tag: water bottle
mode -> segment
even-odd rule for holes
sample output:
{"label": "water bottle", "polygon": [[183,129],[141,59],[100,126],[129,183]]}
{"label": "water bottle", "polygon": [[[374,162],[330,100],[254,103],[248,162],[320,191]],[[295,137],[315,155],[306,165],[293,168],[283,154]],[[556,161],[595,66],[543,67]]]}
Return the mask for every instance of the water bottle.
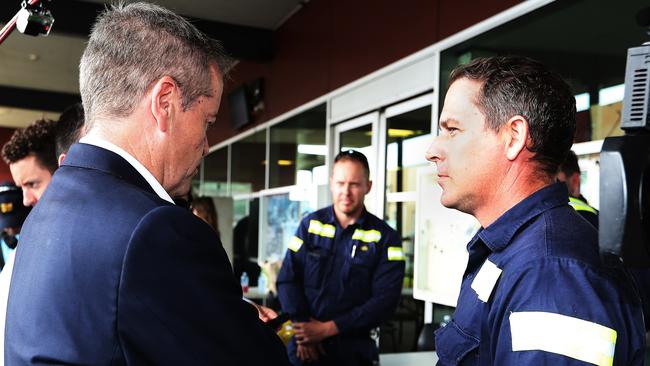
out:
{"label": "water bottle", "polygon": [[240,283],[242,288],[242,291],[245,295],[248,291],[249,287],[249,278],[246,272],[243,272],[240,279]]}
{"label": "water bottle", "polygon": [[258,279],[258,288],[260,292],[260,293],[265,295],[267,292],[267,278],[266,274],[262,271],[259,276]]}

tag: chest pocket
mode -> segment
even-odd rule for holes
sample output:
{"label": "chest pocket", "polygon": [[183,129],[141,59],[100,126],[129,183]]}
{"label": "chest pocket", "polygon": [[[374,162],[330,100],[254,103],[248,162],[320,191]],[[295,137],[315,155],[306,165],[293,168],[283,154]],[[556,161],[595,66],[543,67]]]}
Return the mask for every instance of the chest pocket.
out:
{"label": "chest pocket", "polygon": [[374,244],[359,244],[355,250],[355,256],[349,259],[349,267],[346,282],[350,284],[349,288],[353,289],[366,297],[370,291],[373,267],[376,257],[375,248]]}
{"label": "chest pocket", "polygon": [[436,331],[436,348],[439,359],[438,365],[445,366],[472,366],[479,365],[479,339],[468,334],[464,331],[452,320],[448,325]]}
{"label": "chest pocket", "polygon": [[328,260],[329,256],[327,252],[319,248],[315,248],[307,251],[304,270],[304,286],[309,287],[316,288],[320,287]]}

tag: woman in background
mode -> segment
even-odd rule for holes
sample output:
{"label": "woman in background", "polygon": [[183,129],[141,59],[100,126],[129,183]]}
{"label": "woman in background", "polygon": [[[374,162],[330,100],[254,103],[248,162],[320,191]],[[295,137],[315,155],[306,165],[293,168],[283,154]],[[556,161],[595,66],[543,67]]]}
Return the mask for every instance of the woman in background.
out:
{"label": "woman in background", "polygon": [[192,200],[191,207],[193,214],[200,218],[213,228],[219,236],[218,223],[218,218],[216,209],[212,197],[201,196]]}

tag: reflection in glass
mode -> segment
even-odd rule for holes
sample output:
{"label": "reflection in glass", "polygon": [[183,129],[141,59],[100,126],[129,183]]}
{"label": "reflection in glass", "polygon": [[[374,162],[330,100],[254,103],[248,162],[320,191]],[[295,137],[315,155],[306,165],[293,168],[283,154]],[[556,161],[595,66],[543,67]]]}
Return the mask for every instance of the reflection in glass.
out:
{"label": "reflection in glass", "polygon": [[232,194],[256,192],[265,188],[265,174],[266,136],[266,131],[262,130],[232,144],[231,147],[232,150],[231,189]]}
{"label": "reflection in glass", "polygon": [[325,142],[326,114],[324,104],[323,104],[302,113],[270,128],[270,152],[269,183],[271,188],[294,185],[327,184],[327,172],[325,166],[325,157],[327,153]]}
{"label": "reflection in glass", "polygon": [[387,167],[386,182],[386,192],[407,192],[416,190],[416,172],[418,167],[428,165],[424,155],[430,142],[431,116],[432,110],[430,105],[392,117],[387,119],[387,146],[386,163]]}

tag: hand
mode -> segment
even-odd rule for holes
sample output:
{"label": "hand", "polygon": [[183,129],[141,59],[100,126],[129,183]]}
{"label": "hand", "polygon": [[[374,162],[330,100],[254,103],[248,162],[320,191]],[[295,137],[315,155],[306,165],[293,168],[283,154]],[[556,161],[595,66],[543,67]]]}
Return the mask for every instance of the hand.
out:
{"label": "hand", "polygon": [[266,322],[275,318],[279,316],[278,315],[273,309],[257,304],[254,302],[244,297],[243,300],[254,307],[258,312],[258,316],[261,321]]}
{"label": "hand", "polygon": [[319,360],[321,355],[325,355],[325,352],[322,346],[319,342],[318,344],[308,345],[297,345],[297,356],[301,361],[309,363],[310,362],[314,362]]}
{"label": "hand", "polygon": [[278,317],[278,315],[273,309],[260,305],[256,305],[256,307],[258,311],[258,318],[264,322],[267,322]]}
{"label": "hand", "polygon": [[320,343],[324,339],[338,334],[338,329],[334,321],[321,322],[317,320],[311,319],[310,321],[304,322],[294,323],[293,327],[297,344],[300,345]]}

